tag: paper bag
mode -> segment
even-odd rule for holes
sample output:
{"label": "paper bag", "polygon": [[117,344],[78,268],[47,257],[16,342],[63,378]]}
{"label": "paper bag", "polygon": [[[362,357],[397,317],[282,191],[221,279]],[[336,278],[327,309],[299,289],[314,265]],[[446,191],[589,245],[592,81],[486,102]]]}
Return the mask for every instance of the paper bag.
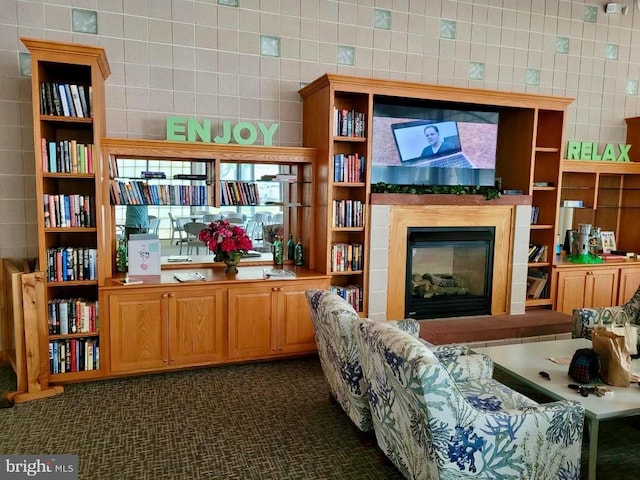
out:
{"label": "paper bag", "polygon": [[[625,338],[626,344],[629,351],[630,355],[637,355],[638,353],[637,347],[638,343],[638,326],[630,324],[630,323],[624,310],[619,310],[613,315],[609,309],[605,309],[600,317],[599,321],[594,328],[599,330],[603,329],[614,333]],[[604,317],[610,318],[610,324],[605,324],[603,323]]]}
{"label": "paper bag", "polygon": [[601,363],[600,376],[604,382],[612,386],[629,386],[631,379],[631,358],[624,337],[605,330],[594,330],[592,334],[592,342],[593,350],[599,354]]}

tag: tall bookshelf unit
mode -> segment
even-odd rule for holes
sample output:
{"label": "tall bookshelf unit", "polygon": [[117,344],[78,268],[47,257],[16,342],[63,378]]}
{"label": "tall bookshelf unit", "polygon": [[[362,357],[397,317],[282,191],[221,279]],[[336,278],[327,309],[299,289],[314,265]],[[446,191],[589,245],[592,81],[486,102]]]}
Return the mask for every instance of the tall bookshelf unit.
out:
{"label": "tall bookshelf unit", "polygon": [[[41,355],[49,357],[50,381],[74,381],[100,376],[100,322],[98,302],[98,285],[105,274],[99,261],[105,251],[99,235],[99,226],[102,222],[101,166],[99,158],[101,139],[105,133],[104,81],[111,73],[103,48],[60,42],[21,38],[31,54],[32,89],[39,269],[45,272],[46,284],[44,299],[46,316],[39,320],[48,324],[48,353],[43,342]],[[77,91],[84,92],[83,98],[76,95]],[[72,93],[68,98],[62,95]]]}
{"label": "tall bookshelf unit", "polygon": [[[316,268],[331,276],[334,288],[356,283],[361,286],[363,293],[361,315],[368,313],[369,228],[370,181],[373,109],[377,99],[384,97],[385,101],[395,98],[402,102],[414,100],[422,105],[470,110],[487,108],[499,113],[496,177],[501,177],[503,188],[518,190],[524,195],[530,195],[534,206],[538,207],[538,221],[530,228],[530,243],[543,246],[547,252],[546,258],[530,263],[528,267],[547,277],[547,283],[551,282],[560,182],[560,165],[563,154],[564,126],[567,107],[573,100],[569,98],[442,86],[330,74],[325,74],[301,89],[299,93],[303,99],[303,145],[318,148],[318,167],[315,174],[316,190],[316,223],[318,246],[316,250]],[[343,242],[358,242],[364,244],[363,271],[336,271],[331,253],[333,244]],[[362,227],[353,228],[334,227],[333,203],[344,199],[361,200],[365,206],[365,213]],[[364,182],[344,183],[336,181],[334,159],[337,154],[356,154],[365,157]],[[338,135],[336,111],[343,110],[364,112],[363,137]],[[526,306],[551,308],[553,304],[553,286],[549,286],[541,298],[526,300]]]}

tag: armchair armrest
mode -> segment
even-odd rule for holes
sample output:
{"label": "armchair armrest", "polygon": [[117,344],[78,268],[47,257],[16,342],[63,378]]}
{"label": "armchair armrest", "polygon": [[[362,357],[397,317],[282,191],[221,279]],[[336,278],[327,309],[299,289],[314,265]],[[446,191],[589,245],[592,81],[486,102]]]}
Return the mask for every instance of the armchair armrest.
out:
{"label": "armchair armrest", "polygon": [[472,353],[455,356],[446,356],[440,357],[436,352],[436,356],[442,365],[456,382],[465,382],[474,380],[491,379],[493,374],[493,363],[490,357],[484,354],[476,354]]}
{"label": "armchair armrest", "polygon": [[388,322],[394,325],[404,332],[408,333],[415,338],[419,338],[420,327],[419,323],[415,320],[410,318],[399,320],[392,320]]}
{"label": "armchair armrest", "polygon": [[608,324],[623,310],[623,306],[611,306],[613,307],[583,308],[574,309],[572,315],[572,338],[591,338],[591,331],[599,322],[602,317],[603,324]]}

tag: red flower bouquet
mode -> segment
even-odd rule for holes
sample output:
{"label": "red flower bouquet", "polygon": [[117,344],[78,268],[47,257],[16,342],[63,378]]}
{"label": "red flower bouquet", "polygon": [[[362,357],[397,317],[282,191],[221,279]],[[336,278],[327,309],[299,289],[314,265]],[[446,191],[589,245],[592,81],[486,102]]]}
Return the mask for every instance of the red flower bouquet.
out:
{"label": "red flower bouquet", "polygon": [[237,273],[236,266],[242,256],[254,247],[250,238],[242,227],[230,224],[226,219],[212,222],[207,228],[200,231],[198,238],[215,254],[214,261],[225,262],[227,265],[226,273]]}

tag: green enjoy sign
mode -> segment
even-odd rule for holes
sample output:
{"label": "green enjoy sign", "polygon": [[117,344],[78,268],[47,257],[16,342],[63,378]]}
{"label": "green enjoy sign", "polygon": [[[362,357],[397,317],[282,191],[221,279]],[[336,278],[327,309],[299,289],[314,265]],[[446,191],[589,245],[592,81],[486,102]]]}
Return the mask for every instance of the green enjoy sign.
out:
{"label": "green enjoy sign", "polygon": [[268,126],[259,121],[255,124],[245,121],[238,122],[233,127],[231,121],[227,120],[221,122],[222,131],[220,135],[212,137],[211,124],[211,119],[198,119],[190,117],[168,116],[166,123],[166,139],[173,141],[184,141],[193,142],[200,141],[206,143],[228,144],[233,140],[236,144],[247,145],[255,144],[258,138],[258,134],[261,133],[263,138],[263,145],[268,146],[273,145],[273,136],[278,128],[279,124],[275,123]]}

